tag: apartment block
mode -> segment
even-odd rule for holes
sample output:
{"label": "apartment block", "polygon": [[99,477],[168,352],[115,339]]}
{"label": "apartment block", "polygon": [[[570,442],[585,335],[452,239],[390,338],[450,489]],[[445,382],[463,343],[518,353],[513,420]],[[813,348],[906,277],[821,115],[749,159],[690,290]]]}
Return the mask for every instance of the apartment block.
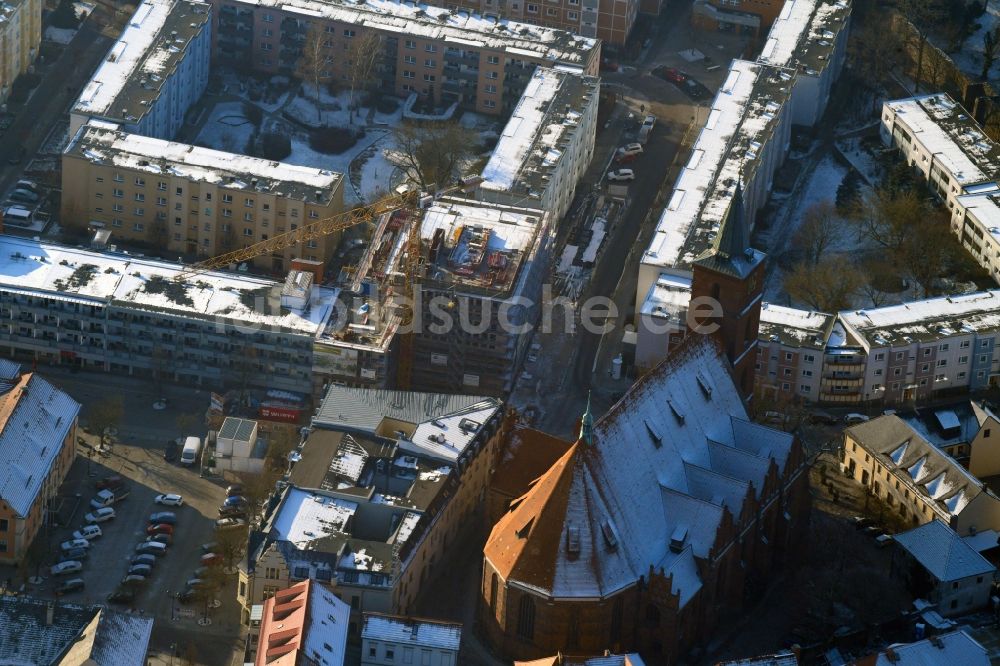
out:
{"label": "apartment block", "polygon": [[264,3],[228,0],[212,0],[215,8],[215,58],[269,73],[294,74],[310,27],[324,34],[322,45],[329,63],[328,78],[334,84],[346,82],[352,59],[352,44],[363,38],[364,30],[375,30],[381,39],[378,74],[383,91],[404,97],[414,93],[438,103],[458,103],[465,108],[488,114],[508,113],[516,104],[536,66],[568,67],[587,75],[597,75],[600,61],[600,41],[552,28],[481,16],[467,11],[389,0],[370,0],[362,4],[344,0],[270,0]]}
{"label": "apartment block", "polygon": [[143,0],[136,9],[129,22],[77,99],[70,112],[70,135],[74,135],[91,118],[117,123],[126,131],[162,139],[173,139],[183,122],[188,108],[199,99],[207,86],[212,42],[209,4],[190,0]]}
{"label": "apartment block", "polygon": [[821,394],[827,380],[836,376],[837,368],[824,369],[826,344],[837,317],[831,314],[796,309],[764,303],[761,308],[755,379],[755,385],[758,395],[769,395],[779,400],[796,397],[813,401]]}
{"label": "apartment block", "polygon": [[757,62],[789,70],[795,72],[795,81],[790,100],[792,107],[792,123],[815,128],[824,113],[833,86],[842,71],[847,51],[847,40],[852,8],[850,0],[789,0],[784,3],[778,16],[771,27]]}
{"label": "apartment block", "polygon": [[844,433],[841,467],[845,474],[863,486],[874,496],[881,500],[904,521],[918,526],[938,520],[962,536],[983,530],[1000,528],[1000,498],[981,481],[944,452],[930,443],[916,430],[896,415],[884,415],[870,421],[847,428]]}
{"label": "apartment block", "polygon": [[365,613],[362,634],[361,666],[393,666],[398,663],[409,664],[425,664],[429,666],[457,666],[461,639],[462,625],[458,623],[412,618],[375,613]]}
{"label": "apartment block", "polygon": [[952,231],[978,264],[988,271],[994,279],[1000,282],[1000,186],[996,183],[1000,175],[1000,146],[990,139],[966,110],[945,93],[929,95],[887,102],[883,105],[880,133],[886,145],[897,148],[909,166],[913,167],[927,182],[930,188],[950,210]]}
{"label": "apartment block", "polygon": [[5,103],[10,93],[13,82],[22,74],[26,73],[37,57],[41,38],[42,12],[42,0],[13,0],[0,4],[0,103]]}
{"label": "apartment block", "polygon": [[713,101],[705,125],[695,142],[690,159],[678,176],[668,203],[660,216],[653,238],[641,258],[636,294],[640,334],[636,351],[636,364],[642,367],[651,367],[667,355],[671,343],[684,335],[693,261],[712,247],[717,232],[728,217],[737,214],[749,228],[753,228],[757,212],[766,203],[776,171],[784,161],[789,148],[791,127],[789,107],[786,103],[794,78],[785,70],[734,59],[727,79]]}
{"label": "apartment block", "polygon": [[34,372],[22,373],[19,364],[0,359],[0,479],[0,563],[17,564],[23,560],[33,540],[49,521],[49,504],[54,501],[76,455],[77,418],[81,405]]}
{"label": "apartment block", "polygon": [[546,68],[537,68],[506,125],[482,174],[483,181],[478,187],[475,198],[485,201],[548,211],[556,223],[563,218],[573,200],[577,184],[591,163],[595,141],[599,92],[599,79]]}
{"label": "apartment block", "polygon": [[[842,312],[832,315],[763,304],[756,376],[757,385],[772,389],[778,395],[828,403],[859,404],[873,402],[896,404],[928,399],[942,392],[978,391],[1000,383],[1000,290],[927,299],[896,305]],[[814,381],[817,375],[821,377],[818,393]],[[803,371],[813,372],[806,378]]]}
{"label": "apartment block", "polygon": [[[62,219],[67,226],[85,229],[105,228],[112,231],[112,238],[193,258],[211,257],[241,248],[320,221],[343,211],[343,175],[330,171],[287,164],[126,133],[110,123],[95,121],[81,127],[64,151],[62,174]],[[339,234],[327,234],[253,259],[253,266],[260,271],[281,274],[290,269],[295,258],[326,263],[339,243]]]}
{"label": "apartment block", "polygon": [[292,467],[287,488],[274,498],[261,526],[250,533],[248,552],[239,568],[238,598],[248,622],[252,607],[299,580],[313,580],[350,605],[350,638],[359,638],[365,612],[408,613],[424,584],[439,571],[445,550],[470,521],[482,520],[480,503],[509,425],[500,400],[476,395],[452,395],[350,388],[334,384],[328,391],[299,450],[301,457]]}
{"label": "apartment block", "polygon": [[622,46],[626,43],[640,11],[659,14],[659,3],[649,2],[646,8],[640,0],[546,0],[542,2],[538,0],[469,0],[469,4],[445,2],[447,8],[470,12],[478,12],[487,17],[500,17],[567,31],[582,36],[596,38],[613,46]]}

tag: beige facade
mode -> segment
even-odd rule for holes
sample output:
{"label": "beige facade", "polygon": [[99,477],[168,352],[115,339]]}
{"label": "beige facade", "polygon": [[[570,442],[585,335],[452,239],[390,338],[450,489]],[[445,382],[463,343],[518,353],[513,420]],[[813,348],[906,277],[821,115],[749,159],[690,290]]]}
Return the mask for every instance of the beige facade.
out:
{"label": "beige facade", "polygon": [[983,478],[1000,475],[1000,422],[994,414],[985,410],[978,408],[983,415],[981,421],[979,430],[971,441],[970,448],[969,471],[979,478]]}
{"label": "beige facade", "polygon": [[11,91],[11,86],[16,78],[27,71],[37,56],[41,38],[42,0],[15,0],[11,2],[4,2],[0,8],[0,63],[0,103],[5,102]]}
{"label": "beige facade", "polygon": [[358,43],[365,40],[364,30],[375,30],[380,38],[381,52],[378,56],[376,82],[381,90],[405,97],[413,93],[440,103],[458,102],[462,107],[495,116],[509,111],[518,100],[537,65],[578,67],[584,75],[597,75],[600,61],[600,41],[546,28],[503,20],[498,26],[497,21],[444,8],[373,0],[364,4],[330,1],[321,12],[304,0],[285,0],[265,7],[237,0],[213,0],[215,20],[213,58],[265,72],[296,75],[309,31],[322,30],[321,52],[329,68],[321,73],[326,84],[347,87]]}
{"label": "beige facade", "polygon": [[[65,226],[82,230],[98,228],[111,229],[113,244],[117,238],[131,245],[145,246],[190,258],[205,258],[236,250],[343,212],[342,175],[122,133],[107,126],[90,124],[80,129],[63,155],[61,220]],[[254,268],[279,273],[288,271],[294,258],[325,262],[339,243],[339,234],[330,234],[254,259]],[[174,161],[167,156],[176,154],[183,157]]]}
{"label": "beige facade", "polygon": [[[471,0],[467,3],[444,3],[449,9],[457,8],[530,23],[563,30],[589,37],[596,37],[609,44],[617,46],[624,45],[635,23],[641,4],[639,0],[477,0]],[[659,3],[650,3],[644,10],[659,14]]]}

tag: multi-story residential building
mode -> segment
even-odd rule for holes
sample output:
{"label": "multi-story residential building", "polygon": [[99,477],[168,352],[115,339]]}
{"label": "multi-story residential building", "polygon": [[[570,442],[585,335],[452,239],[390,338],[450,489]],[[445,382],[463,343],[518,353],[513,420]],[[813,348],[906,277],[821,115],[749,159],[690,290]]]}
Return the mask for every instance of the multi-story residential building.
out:
{"label": "multi-story residential building", "polygon": [[49,526],[49,503],[55,499],[75,457],[77,418],[81,405],[35,373],[20,374],[20,367],[15,363],[0,359],[0,478],[0,562],[11,564],[20,562],[40,530]]}
{"label": "multi-story residential building", "polygon": [[381,330],[383,321],[398,322],[399,298],[411,296],[401,293],[401,274],[408,268],[400,248],[409,240],[411,224],[420,224],[421,255],[417,275],[411,275],[419,302],[415,304],[412,386],[421,390],[448,391],[466,390],[497,396],[510,390],[528,349],[531,328],[541,314],[542,283],[548,273],[550,223],[549,212],[446,197],[419,211],[397,211],[380,218],[371,245],[359,264],[355,282],[368,297],[363,308],[375,331]]}
{"label": "multi-story residential building", "polygon": [[930,188],[947,206],[950,212],[952,230],[972,256],[995,280],[1000,281],[1000,186],[996,183],[1000,175],[1000,147],[988,137],[972,116],[945,92],[886,102],[883,106],[880,133],[885,144],[897,148],[906,162],[924,177]]}
{"label": "multi-story residential building", "polygon": [[20,75],[26,73],[37,57],[41,38],[42,12],[42,0],[11,0],[0,5],[0,104],[6,102],[13,83]]}
{"label": "multi-story residential building", "polygon": [[825,110],[834,83],[839,76],[846,59],[848,33],[852,8],[849,0],[787,0],[773,24],[757,62],[764,64],[784,68],[795,72],[795,80],[790,100],[792,107],[792,120],[794,124],[814,127],[820,120]]}
{"label": "multi-story residential building", "polygon": [[569,656],[559,653],[555,656],[529,661],[516,661],[514,666],[646,666],[639,654],[612,654],[607,649],[603,655],[591,657]]}
{"label": "multi-story residential building", "polygon": [[[937,612],[944,617],[964,615],[986,607],[989,603],[992,589],[997,569],[953,530],[940,521],[934,520],[908,531],[894,536],[895,543],[909,556],[893,562],[893,568],[913,580],[913,589],[929,602],[936,605]],[[950,663],[933,659],[939,663]],[[960,660],[963,664],[971,662]]]}
{"label": "multi-story residential building", "polygon": [[312,388],[313,345],[328,327],[337,293],[332,288],[312,287],[299,296],[299,281],[310,273],[291,272],[285,284],[235,273],[184,274],[184,266],[119,253],[101,253],[0,235],[0,351],[32,360],[142,376],[154,376],[191,385],[218,387],[249,385],[306,392]]}
{"label": "multi-story residential building", "polygon": [[74,135],[89,119],[100,119],[118,124],[126,131],[163,139],[173,139],[181,126],[188,108],[199,99],[207,86],[211,51],[210,5],[192,0],[144,0],[136,9],[125,29],[83,90],[70,112],[70,135]]}
{"label": "multi-story residential building", "polygon": [[572,74],[555,69],[537,68],[506,125],[482,174],[483,182],[477,187],[476,198],[485,201],[549,211],[556,224],[564,216],[573,200],[577,184],[590,165],[595,142],[600,79]]}
{"label": "multi-story residential building", "polygon": [[478,12],[485,16],[522,21],[589,37],[595,37],[606,43],[619,47],[625,45],[640,11],[659,14],[659,2],[635,0],[614,1],[609,0],[548,0],[544,2],[519,0],[468,0],[468,2],[449,1],[444,3],[446,7],[471,13]]}
{"label": "multi-story residential building", "polygon": [[831,366],[829,378],[824,373],[824,366],[826,346],[836,319],[834,315],[819,312],[802,310],[765,303],[761,307],[755,386],[759,394],[769,393],[776,399],[787,399],[795,396],[808,400],[816,400],[823,388],[838,370]]}
{"label": "multi-story residential building", "polygon": [[[811,401],[852,404],[871,402],[894,404],[926,399],[943,391],[977,391],[996,385],[1000,378],[1000,290],[934,298],[831,315],[765,304],[763,308],[757,368],[757,384]],[[821,376],[819,391],[802,389],[802,377],[777,369],[779,359],[805,369],[802,359],[807,355],[821,362],[810,377]]]}
{"label": "multi-story residential building", "polygon": [[880,499],[903,520],[918,526],[937,519],[963,536],[984,529],[1000,529],[1000,497],[951,457],[930,443],[915,429],[896,415],[885,415],[845,429],[841,465],[844,473],[862,485],[874,496]]}
{"label": "multi-story residential building", "polygon": [[35,666],[68,666],[72,664],[114,664],[118,666],[146,666],[154,619],[136,613],[114,611],[103,605],[81,605],[26,596],[5,594],[0,599],[0,664],[31,664]]}
{"label": "multi-story residential building", "polygon": [[641,259],[636,294],[639,333],[635,363],[641,367],[650,367],[668,354],[671,339],[683,335],[690,290],[685,285],[692,277],[692,262],[711,247],[718,230],[729,216],[738,214],[752,230],[758,210],[766,203],[776,169],[783,163],[789,147],[791,124],[786,102],[793,82],[792,75],[785,70],[734,59],[727,78],[714,100],[705,126],[696,140],[690,160],[678,175],[671,198],[661,215],[651,242]]}
{"label": "multi-story residential building", "polygon": [[762,36],[766,33],[782,11],[789,3],[784,0],[694,0],[690,19],[692,26],[699,29],[734,33],[756,37]]}
{"label": "multi-story residential building", "polygon": [[572,68],[586,75],[598,75],[601,41],[554,29],[421,4],[376,0],[357,3],[346,0],[271,0],[261,3],[238,0],[213,0],[216,21],[214,56],[220,60],[239,63],[263,72],[295,74],[309,28],[322,31],[330,68],[326,77],[335,84],[348,80],[352,57],[342,57],[367,30],[375,30],[381,39],[379,80],[384,91],[404,97],[414,93],[438,103],[458,103],[468,109],[490,114],[505,114],[515,105],[536,66]]}
{"label": "multi-story residential building", "polygon": [[709,336],[693,335],[636,383],[605,417],[596,422],[585,412],[577,442],[518,499],[494,527],[485,546],[479,624],[494,650],[514,659],[541,659],[558,651],[597,655],[607,649],[634,650],[659,663],[674,664],[694,645],[710,637],[727,610],[738,608],[745,598],[745,587],[750,578],[760,583],[799,545],[808,507],[807,463],[796,437],[750,422],[722,346]]}
{"label": "multi-story residential building", "polygon": [[277,591],[263,603],[254,666],[277,664],[284,666],[344,666],[346,656],[350,607],[323,587],[310,580],[303,581]]}
{"label": "multi-story residential building", "polygon": [[[343,174],[208,149],[125,132],[110,123],[94,121],[81,127],[64,151],[62,163],[62,219],[65,226],[92,229],[96,227],[112,230],[112,238],[194,258],[213,257],[323,220],[343,211]],[[296,258],[325,263],[332,255],[340,234],[327,234],[253,259],[256,269],[284,276]]]}
{"label": "multi-story residential building", "polygon": [[288,488],[274,498],[261,526],[251,532],[247,555],[240,565],[238,597],[246,622],[254,605],[297,580],[318,580],[351,606],[350,636],[358,638],[364,612],[407,613],[426,582],[438,572],[446,546],[454,541],[460,531],[478,519],[490,472],[496,463],[509,424],[499,400],[472,395],[451,395],[350,388],[334,384],[329,390],[299,451],[301,458],[291,469]]}
{"label": "multi-story residential building", "polygon": [[362,632],[361,666],[393,666],[398,663],[434,666],[455,666],[459,663],[458,658],[461,641],[462,625],[458,623],[426,619],[419,619],[375,613],[365,613]]}

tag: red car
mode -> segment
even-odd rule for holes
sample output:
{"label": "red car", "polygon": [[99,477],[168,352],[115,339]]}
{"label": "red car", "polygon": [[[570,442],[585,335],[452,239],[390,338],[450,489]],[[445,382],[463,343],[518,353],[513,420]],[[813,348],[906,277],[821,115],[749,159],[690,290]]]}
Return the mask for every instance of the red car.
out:
{"label": "red car", "polygon": [[173,535],[173,526],[166,524],[157,524],[148,526],[145,532],[149,535],[162,534]]}
{"label": "red car", "polygon": [[666,81],[676,84],[682,84],[687,80],[688,75],[682,71],[671,67],[667,67],[659,70],[658,73]]}

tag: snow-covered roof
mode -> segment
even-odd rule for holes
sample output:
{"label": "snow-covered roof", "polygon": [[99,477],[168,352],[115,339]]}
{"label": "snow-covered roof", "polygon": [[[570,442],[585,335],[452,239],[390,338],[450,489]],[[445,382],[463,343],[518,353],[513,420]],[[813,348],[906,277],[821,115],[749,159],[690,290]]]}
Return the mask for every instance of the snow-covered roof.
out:
{"label": "snow-covered roof", "polygon": [[665,361],[644,376],[595,426],[592,443],[579,439],[496,524],[484,550],[485,556],[507,581],[525,585],[555,598],[602,598],[634,584],[653,567],[672,577],[673,591],[683,606],[702,588],[696,560],[709,557],[726,512],[738,517],[751,486],[760,495],[772,464],[784,474],[793,446],[793,436],[748,421],[745,409],[718,344],[706,336],[689,336]]}
{"label": "snow-covered roof", "polygon": [[343,666],[345,661],[351,609],[349,604],[343,601],[321,585],[311,584],[309,600],[307,605],[309,617],[305,630],[305,640],[303,644],[303,651],[317,666]]}
{"label": "snow-covered roof", "polygon": [[727,78],[714,99],[705,124],[692,149],[691,157],[678,176],[670,198],[658,221],[656,231],[642,259],[642,264],[666,267],[688,267],[695,258],[709,248],[729,210],[739,178],[748,183],[760,163],[756,158],[762,147],[770,139],[791,89],[791,74],[783,70],[742,60],[733,60]]}
{"label": "snow-covered roof", "polygon": [[295,165],[211,149],[124,132],[112,123],[92,120],[80,129],[65,150],[65,155],[88,161],[93,164],[114,166],[155,175],[181,177],[190,181],[214,184],[223,189],[233,190],[240,194],[265,193],[306,202],[319,206],[328,206],[341,200],[342,174],[323,169]]}
{"label": "snow-covered roof", "polygon": [[[956,197],[956,201],[965,212],[964,221],[975,223],[984,234],[989,234],[995,243],[1000,244],[1000,187],[995,183],[990,183],[985,186],[972,186],[965,189],[974,191]],[[985,254],[990,250],[984,250]]]}
{"label": "snow-covered roof", "polygon": [[945,92],[884,102],[883,125],[887,112],[891,111],[893,127],[901,126],[907,129],[911,135],[947,172],[961,186],[983,183],[1000,177],[1000,147],[986,135],[973,117]]}
{"label": "snow-covered roof", "polygon": [[390,643],[458,652],[461,640],[462,624],[442,621],[419,619],[373,613],[365,613],[362,631],[362,640],[373,640]]}
{"label": "snow-covered roof", "polygon": [[865,341],[872,347],[882,347],[909,343],[919,340],[931,340],[953,335],[1000,330],[1000,289],[974,293],[933,298],[894,305],[839,313],[839,320],[848,327],[849,331]]}
{"label": "snow-covered roof", "polygon": [[379,30],[404,36],[438,40],[446,44],[453,44],[459,49],[471,47],[495,51],[506,51],[512,55],[530,58],[543,62],[576,65],[586,68],[599,51],[600,40],[575,35],[565,30],[506,20],[489,18],[462,10],[456,11],[420,3],[389,0],[367,0],[363,3],[355,3],[348,0],[240,0],[239,4],[263,9],[272,8],[293,16],[297,14],[308,20],[315,16],[359,26],[371,26]]}
{"label": "snow-covered roof", "polygon": [[830,329],[837,316],[831,314],[788,307],[763,302],[760,315],[759,340],[775,342],[797,347],[825,348]]}
{"label": "snow-covered roof", "polygon": [[947,525],[938,520],[932,520],[909,531],[894,536],[895,541],[935,578],[940,582],[959,581],[968,577],[990,574],[996,571],[996,567],[983,557]]}
{"label": "snow-covered roof", "polygon": [[988,666],[991,662],[988,651],[962,629],[909,644],[894,644],[887,649],[879,652],[872,666],[940,666],[952,664],[966,666]]}
{"label": "snow-covered roof", "polygon": [[717,666],[798,666],[799,662],[798,658],[795,653],[788,651],[785,652],[761,656],[736,659],[717,663]]}
{"label": "snow-covered roof", "polygon": [[906,421],[895,415],[885,415],[848,428],[844,433],[881,461],[889,473],[927,503],[935,507],[941,516],[946,518],[959,515],[972,500],[985,490],[982,483],[959,463],[928,441]]}
{"label": "snow-covered roof", "polygon": [[[86,606],[20,596],[0,596],[0,663],[11,666],[35,666],[39,664],[64,663],[63,656],[74,663],[96,663],[102,666],[145,666],[153,618],[114,611],[98,606]],[[47,621],[47,608],[52,603],[52,622]]]}
{"label": "snow-covered roof", "polygon": [[310,549],[310,543],[332,534],[348,534],[350,529],[350,522],[358,508],[358,503],[297,488],[290,487],[271,525],[273,538],[290,542],[300,549]]}
{"label": "snow-covered roof", "polygon": [[660,273],[657,278],[651,285],[641,308],[641,314],[645,316],[673,319],[682,329],[686,326],[686,314],[691,298],[691,277],[687,275],[678,275],[667,273]]}
{"label": "snow-covered roof", "polygon": [[1000,545],[1000,534],[997,530],[991,529],[986,529],[962,538],[974,551],[981,553],[996,548]]}
{"label": "snow-covered roof", "polygon": [[815,75],[826,67],[833,52],[841,30],[846,27],[851,11],[850,0],[788,0],[784,4],[779,15],[772,25],[758,60],[762,64],[791,68],[810,75]]}
{"label": "snow-covered roof", "polygon": [[562,145],[569,142],[588,106],[597,104],[600,79],[572,74],[557,69],[537,68],[519,100],[499,139],[483,172],[482,189],[508,191],[528,197],[545,189],[548,183],[548,177],[562,157]]}
{"label": "snow-covered roof", "polygon": [[72,110],[76,113],[123,122],[135,123],[149,111],[152,102],[159,97],[161,87],[185,56],[188,45],[208,25],[210,18],[210,4],[190,0],[144,0],[136,9],[118,40],[112,46],[104,60],[83,89]]}
{"label": "snow-covered roof", "polygon": [[12,387],[0,396],[0,498],[8,504],[18,516],[27,517],[49,472],[76,420],[81,405],[35,373],[28,373],[21,376]]}
{"label": "snow-covered roof", "polygon": [[95,305],[109,305],[203,319],[212,318],[221,324],[232,323],[254,325],[313,336],[321,330],[332,309],[336,291],[319,287],[304,310],[262,311],[256,308],[256,300],[266,301],[271,288],[281,289],[281,283],[240,274],[209,272],[199,274],[179,282],[174,279],[185,269],[182,265],[120,253],[103,253],[0,234],[0,290]]}

